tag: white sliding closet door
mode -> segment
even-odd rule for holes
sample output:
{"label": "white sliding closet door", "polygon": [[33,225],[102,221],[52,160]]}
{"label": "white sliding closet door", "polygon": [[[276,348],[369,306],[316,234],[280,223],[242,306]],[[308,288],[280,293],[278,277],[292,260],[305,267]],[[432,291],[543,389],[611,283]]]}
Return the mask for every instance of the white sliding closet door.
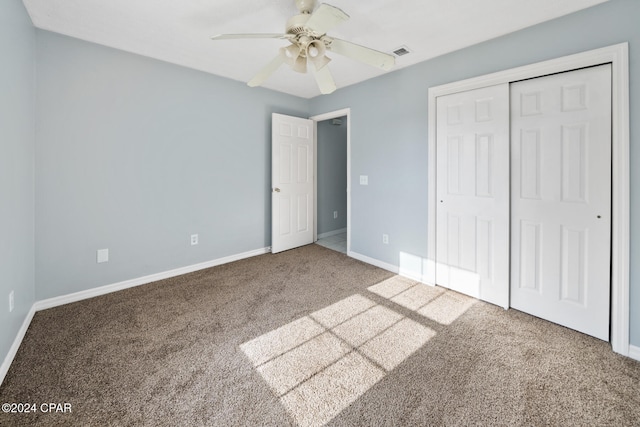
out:
{"label": "white sliding closet door", "polygon": [[511,253],[511,307],[605,340],[609,340],[611,201],[611,65],[604,65],[518,82],[511,85],[512,214]]}
{"label": "white sliding closet door", "polygon": [[498,85],[444,96],[437,98],[437,220],[436,280],[437,284],[506,308],[509,302],[509,84]]}

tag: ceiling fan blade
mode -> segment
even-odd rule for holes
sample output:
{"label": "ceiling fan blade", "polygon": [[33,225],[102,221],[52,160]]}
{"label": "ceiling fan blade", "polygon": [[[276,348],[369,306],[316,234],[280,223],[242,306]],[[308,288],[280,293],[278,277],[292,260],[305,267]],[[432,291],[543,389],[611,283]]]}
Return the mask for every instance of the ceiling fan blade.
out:
{"label": "ceiling fan blade", "polygon": [[288,34],[263,33],[256,33],[254,34],[221,34],[211,37],[212,40],[240,39],[268,38],[285,39],[289,39],[293,37],[292,35]]}
{"label": "ceiling fan blade", "polygon": [[331,42],[328,48],[333,52],[337,53],[372,66],[380,68],[386,71],[390,70],[395,64],[395,59],[393,55],[382,52],[346,41],[339,39],[331,38]]}
{"label": "ceiling fan blade", "polygon": [[256,75],[247,83],[249,87],[254,87],[259,86],[271,76],[285,61],[283,55],[279,54],[271,61]]}
{"label": "ceiling fan blade", "polygon": [[330,74],[329,67],[324,66],[319,70],[315,70],[315,67],[310,67],[313,71],[315,78],[321,93],[324,94],[330,94],[336,90],[336,85],[331,73]]}
{"label": "ceiling fan blade", "polygon": [[349,19],[349,16],[339,8],[326,4],[321,4],[312,14],[308,21],[305,23],[304,27],[320,35],[326,34],[329,31],[341,23]]}

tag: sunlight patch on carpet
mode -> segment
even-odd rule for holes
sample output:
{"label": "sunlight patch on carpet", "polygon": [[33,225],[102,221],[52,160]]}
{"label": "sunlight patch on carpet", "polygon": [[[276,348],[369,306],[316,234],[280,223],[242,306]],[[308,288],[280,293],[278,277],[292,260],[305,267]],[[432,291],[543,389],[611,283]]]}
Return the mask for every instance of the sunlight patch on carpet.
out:
{"label": "sunlight patch on carpet", "polygon": [[[472,297],[450,291],[447,291],[431,302],[417,311],[417,313],[437,322],[444,325],[449,325],[459,318],[471,307],[479,301]],[[417,285],[420,286],[427,286],[425,285]]]}
{"label": "sunlight patch on carpet", "polygon": [[326,330],[311,319],[307,317],[303,317],[244,344],[240,346],[244,352],[254,364],[254,366],[258,366],[292,349],[316,336],[321,334]]}
{"label": "sunlight patch on carpet", "polygon": [[334,363],[351,351],[351,348],[329,332],[325,332],[267,363],[258,367],[257,370],[280,397],[321,370]]}
{"label": "sunlight patch on carpet", "polygon": [[437,334],[434,331],[408,318],[361,295],[356,294],[244,343],[240,347],[297,423],[302,426],[323,425],[331,420]]}
{"label": "sunlight patch on carpet", "polygon": [[332,332],[352,346],[357,347],[374,338],[401,320],[403,316],[396,312],[380,305],[376,305],[368,310],[340,324],[333,328]]}
{"label": "sunlight patch on carpet", "polygon": [[322,426],[331,420],[385,376],[385,372],[354,351],[302,384],[291,392],[281,398],[281,401],[300,426]]}
{"label": "sunlight patch on carpet", "polygon": [[404,318],[393,326],[366,343],[361,348],[361,352],[365,355],[388,371],[392,370],[421,347],[436,334],[434,330],[429,329],[410,319]]}
{"label": "sunlight patch on carpet", "polygon": [[368,288],[368,290],[393,302],[443,325],[449,325],[461,316],[478,301],[477,299],[452,291],[443,288],[417,283],[401,276],[395,276]]}
{"label": "sunlight patch on carpet", "polygon": [[376,303],[365,297],[359,294],[354,295],[339,301],[327,307],[317,311],[311,314],[311,317],[326,328],[332,328],[377,305]]}

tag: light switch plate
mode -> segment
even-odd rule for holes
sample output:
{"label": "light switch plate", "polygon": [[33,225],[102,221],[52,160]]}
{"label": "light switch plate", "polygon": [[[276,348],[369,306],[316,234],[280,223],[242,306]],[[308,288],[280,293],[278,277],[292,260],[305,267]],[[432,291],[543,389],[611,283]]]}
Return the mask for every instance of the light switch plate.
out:
{"label": "light switch plate", "polygon": [[368,185],[368,176],[366,175],[360,175],[360,185]]}

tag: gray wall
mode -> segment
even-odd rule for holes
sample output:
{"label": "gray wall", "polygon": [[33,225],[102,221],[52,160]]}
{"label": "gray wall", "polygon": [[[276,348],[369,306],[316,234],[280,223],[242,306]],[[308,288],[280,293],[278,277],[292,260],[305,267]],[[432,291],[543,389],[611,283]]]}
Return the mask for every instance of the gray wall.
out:
{"label": "gray wall", "polygon": [[[4,361],[12,344],[34,301],[34,170],[33,161],[34,151],[35,43],[35,31],[21,1],[17,0],[2,0],[0,6],[0,101],[0,364]],[[15,295],[15,307],[13,312],[9,312],[9,293],[12,289]]]}
{"label": "gray wall", "polygon": [[[316,231],[320,234],[346,228],[347,224],[347,127],[346,117],[343,116],[341,125],[333,125],[331,120],[319,122],[317,126],[317,218],[318,225]],[[334,219],[333,215],[334,211],[338,211],[338,218]]]}
{"label": "gray wall", "polygon": [[[427,146],[428,88],[434,86],[544,60],[624,42],[630,42],[631,174],[631,273],[630,281],[631,343],[640,347],[640,85],[637,78],[640,74],[640,0],[612,0],[604,4],[406,68],[366,82],[339,90],[332,95],[314,98],[311,104],[311,114],[319,114],[347,107],[351,107],[352,193],[352,251],[398,266],[401,252],[424,258],[427,254]],[[369,174],[369,186],[357,185],[357,176]],[[384,246],[380,238],[383,233],[389,233],[390,243]]]}
{"label": "gray wall", "polygon": [[[271,112],[307,117],[309,101],[263,89],[251,89],[242,83],[43,31],[38,31],[37,57],[38,65],[36,168],[36,298],[40,300],[270,246],[270,166]],[[109,248],[109,263],[96,264],[96,249]],[[190,246],[190,234],[199,234],[199,245]]]}

